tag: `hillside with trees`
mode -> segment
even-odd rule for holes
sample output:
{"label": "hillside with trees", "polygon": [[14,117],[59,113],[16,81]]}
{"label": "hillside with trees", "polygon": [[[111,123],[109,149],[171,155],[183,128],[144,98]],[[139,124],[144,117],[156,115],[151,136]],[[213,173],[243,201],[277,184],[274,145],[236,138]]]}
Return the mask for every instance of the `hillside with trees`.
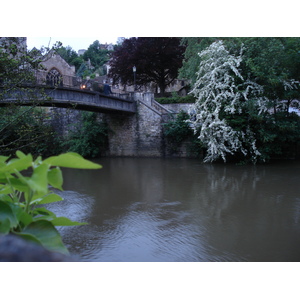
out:
{"label": "hillside with trees", "polygon": [[93,78],[97,72],[100,75],[105,75],[107,71],[105,65],[109,59],[109,55],[111,51],[109,50],[97,40],[90,45],[83,55],[78,55],[76,51],[70,46],[65,47],[63,46],[59,47],[56,51],[69,65],[75,66],[77,76],[84,77],[89,76]]}

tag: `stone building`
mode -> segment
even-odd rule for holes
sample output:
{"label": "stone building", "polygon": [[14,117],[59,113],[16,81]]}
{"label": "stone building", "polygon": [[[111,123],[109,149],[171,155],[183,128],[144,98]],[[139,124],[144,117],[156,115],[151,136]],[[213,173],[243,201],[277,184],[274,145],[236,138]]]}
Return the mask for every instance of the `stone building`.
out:
{"label": "stone building", "polygon": [[58,54],[52,50],[48,53],[42,57],[42,64],[45,69],[37,72],[38,80],[42,81],[54,86],[72,86],[74,85],[73,81],[75,76],[75,66],[71,66]]}

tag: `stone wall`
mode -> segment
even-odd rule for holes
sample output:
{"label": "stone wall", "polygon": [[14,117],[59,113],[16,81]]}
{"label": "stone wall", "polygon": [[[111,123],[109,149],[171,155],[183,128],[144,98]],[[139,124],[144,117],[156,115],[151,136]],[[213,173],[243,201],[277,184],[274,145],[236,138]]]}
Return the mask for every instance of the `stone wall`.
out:
{"label": "stone wall", "polygon": [[108,114],[105,116],[105,120],[111,130],[109,134],[109,148],[107,152],[107,156],[120,156],[143,157],[160,157],[164,155],[163,143],[164,145],[162,130],[162,114],[150,106],[154,95],[150,93],[135,93],[135,99],[137,102],[137,113],[131,116],[119,114]]}
{"label": "stone wall", "polygon": [[164,155],[163,148],[164,148],[164,144],[162,126],[162,114],[153,109],[142,101],[138,101],[137,106],[138,116],[137,114],[138,122],[137,130],[138,136],[138,143],[137,154],[138,156],[159,157]]}
{"label": "stone wall", "polygon": [[174,113],[179,113],[181,111],[189,112],[189,111],[193,110],[194,104],[192,103],[175,103],[173,104],[162,104],[162,106],[171,111],[176,112]]}
{"label": "stone wall", "polygon": [[104,120],[107,122],[109,129],[108,144],[108,148],[104,156],[135,156],[136,151],[137,147],[137,130],[136,132],[137,122],[136,115],[118,114],[108,114],[104,116]]}

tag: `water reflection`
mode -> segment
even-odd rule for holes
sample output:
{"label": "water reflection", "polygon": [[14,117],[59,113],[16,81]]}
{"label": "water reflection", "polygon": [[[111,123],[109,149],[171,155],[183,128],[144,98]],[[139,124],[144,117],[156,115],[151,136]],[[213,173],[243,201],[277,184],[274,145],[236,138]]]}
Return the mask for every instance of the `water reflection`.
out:
{"label": "water reflection", "polygon": [[300,197],[298,185],[300,178],[300,164],[290,163],[280,163],[275,165],[261,166],[203,165],[198,160],[178,159],[166,159],[106,158],[99,161],[105,167],[100,170],[64,170],[64,193],[65,201],[54,205],[58,215],[65,215],[75,220],[89,222],[87,226],[65,228],[61,229],[63,238],[72,254],[79,256],[81,260],[92,261],[299,261],[300,257]]}

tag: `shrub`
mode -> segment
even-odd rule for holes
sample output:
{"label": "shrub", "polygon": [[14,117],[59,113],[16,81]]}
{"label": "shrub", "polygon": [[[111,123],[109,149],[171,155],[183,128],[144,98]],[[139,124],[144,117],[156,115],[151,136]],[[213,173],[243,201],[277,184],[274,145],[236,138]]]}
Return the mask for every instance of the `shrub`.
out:
{"label": "shrub", "polygon": [[176,152],[185,140],[189,140],[190,144],[190,152],[199,157],[202,152],[202,145],[198,138],[194,134],[194,132],[190,125],[190,122],[188,121],[190,118],[189,114],[183,111],[181,111],[174,120],[172,120],[164,125],[164,134],[168,142],[170,148],[172,152]]}
{"label": "shrub", "polygon": [[67,153],[50,157],[44,160],[40,157],[34,160],[31,154],[26,155],[20,151],[16,151],[16,158],[9,159],[7,156],[0,156],[0,235],[14,234],[24,239],[41,245],[48,250],[65,254],[68,254],[68,250],[64,245],[58,232],[55,226],[67,226],[82,225],[86,224],[72,221],[64,217],[58,217],[52,212],[41,205],[64,200],[60,196],[54,193],[49,187],[62,190],[63,179],[60,167],[86,169],[98,169],[102,166],[86,160],[76,153]]}
{"label": "shrub", "polygon": [[107,144],[108,131],[108,127],[106,123],[97,121],[97,113],[87,112],[83,112],[81,116],[81,120],[71,131],[64,145],[67,149],[67,151],[76,152],[83,156],[92,158],[99,157],[101,153],[105,148]]}
{"label": "shrub", "polygon": [[[59,150],[59,144],[58,137],[51,125],[47,123],[47,116],[43,109],[31,107],[29,108],[13,106],[0,108],[0,150],[2,155],[8,155],[15,152],[18,149],[36,156],[41,155],[49,156],[58,154],[57,150]],[[58,145],[57,147],[52,147],[53,144]]]}

